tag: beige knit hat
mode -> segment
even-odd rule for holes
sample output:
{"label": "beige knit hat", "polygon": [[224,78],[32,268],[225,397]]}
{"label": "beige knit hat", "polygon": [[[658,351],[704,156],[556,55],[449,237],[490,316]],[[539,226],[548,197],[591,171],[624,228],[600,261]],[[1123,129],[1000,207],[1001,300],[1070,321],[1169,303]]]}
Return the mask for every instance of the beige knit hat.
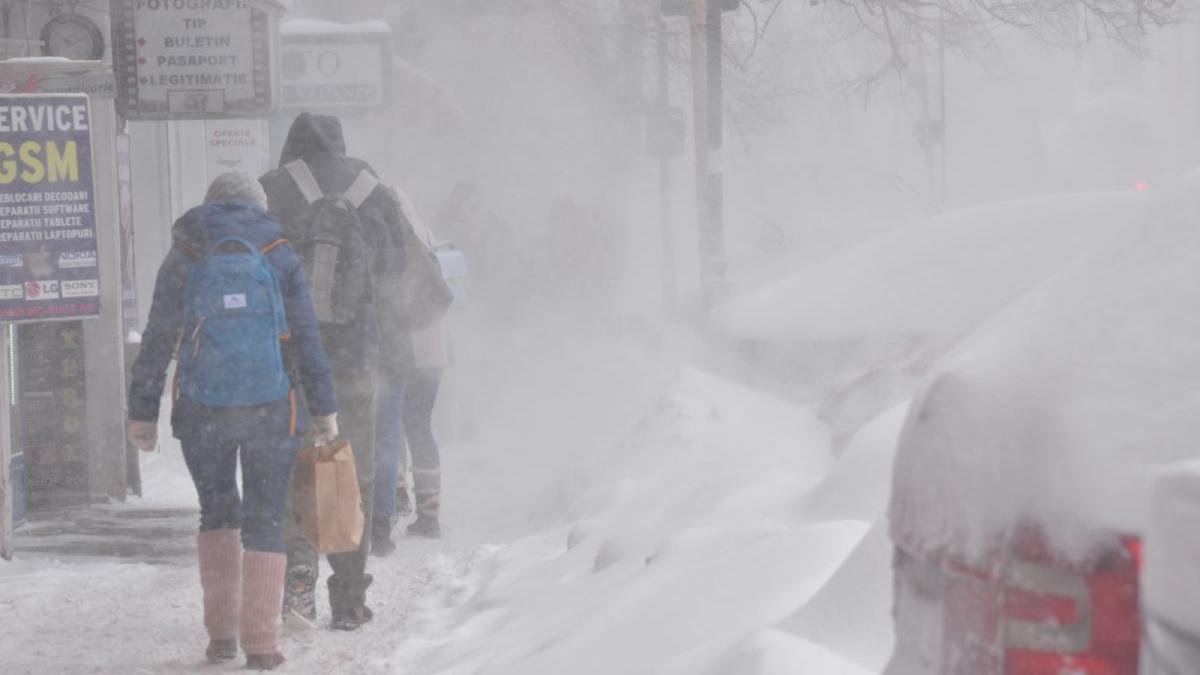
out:
{"label": "beige knit hat", "polygon": [[222,174],[215,179],[209,187],[205,199],[205,203],[216,202],[247,201],[254,203],[262,208],[267,208],[267,198],[259,182],[245,173],[235,171]]}

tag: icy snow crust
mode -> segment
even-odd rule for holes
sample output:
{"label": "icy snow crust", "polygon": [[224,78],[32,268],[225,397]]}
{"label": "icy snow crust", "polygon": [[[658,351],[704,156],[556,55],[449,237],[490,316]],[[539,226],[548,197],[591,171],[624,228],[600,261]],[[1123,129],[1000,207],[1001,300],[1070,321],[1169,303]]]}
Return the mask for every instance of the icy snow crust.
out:
{"label": "icy snow crust", "polygon": [[901,227],[845,251],[794,276],[730,302],[715,310],[714,321],[727,334],[740,338],[804,340],[903,335],[954,339],[1049,277],[1081,252],[1130,222],[1142,201],[1137,193],[1100,193],[1055,196],[983,206],[947,214],[915,225]]}
{"label": "icy snow crust", "polygon": [[1041,524],[1059,553],[1080,561],[1116,532],[1141,533],[1146,523],[1150,482],[1165,465],[1196,456],[1200,449],[1200,199],[1200,181],[1194,179],[1156,200],[1138,217],[1126,217],[1127,228],[987,323],[939,366],[915,400],[899,442],[890,512],[893,538],[918,552],[950,551],[972,557],[985,555],[1020,520]]}

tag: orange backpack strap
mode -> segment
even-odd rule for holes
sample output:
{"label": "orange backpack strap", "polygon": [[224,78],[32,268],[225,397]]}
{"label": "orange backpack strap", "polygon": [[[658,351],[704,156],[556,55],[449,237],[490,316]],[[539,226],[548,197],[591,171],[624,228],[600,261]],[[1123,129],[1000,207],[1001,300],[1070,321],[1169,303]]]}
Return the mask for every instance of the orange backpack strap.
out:
{"label": "orange backpack strap", "polygon": [[198,259],[203,257],[205,252],[202,250],[180,241],[175,241],[174,244],[176,246],[187,255],[194,260]]}
{"label": "orange backpack strap", "polygon": [[296,435],[298,419],[296,392],[294,387],[289,390],[289,410],[290,414],[289,429],[289,436],[293,437]]}
{"label": "orange backpack strap", "polygon": [[261,254],[266,254],[280,246],[285,245],[289,243],[286,238],[279,238],[264,246],[261,250]]}
{"label": "orange backpack strap", "polygon": [[[279,238],[269,243],[260,249],[262,254],[266,254],[279,247],[289,243],[286,238]],[[288,341],[291,337],[291,333],[290,330],[279,335],[279,339],[282,341]]]}

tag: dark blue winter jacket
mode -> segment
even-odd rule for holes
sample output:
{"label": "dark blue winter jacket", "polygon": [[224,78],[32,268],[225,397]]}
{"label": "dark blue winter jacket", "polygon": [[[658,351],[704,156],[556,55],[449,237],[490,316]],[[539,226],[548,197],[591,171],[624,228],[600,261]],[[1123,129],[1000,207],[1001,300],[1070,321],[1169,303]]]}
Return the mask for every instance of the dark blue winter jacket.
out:
{"label": "dark blue winter jacket", "polygon": [[[173,229],[174,244],[158,273],[149,320],[142,338],[141,349],[132,371],[128,403],[130,419],[151,422],[158,420],[160,399],[165,385],[166,372],[183,329],[184,315],[184,288],[188,270],[197,258],[207,253],[211,243],[228,236],[240,237],[263,249],[283,237],[279,223],[264,210],[249,202],[225,203],[208,203],[192,209],[177,221]],[[317,320],[301,262],[290,246],[283,244],[271,249],[266,255],[280,281],[290,336],[284,347],[290,373],[298,373],[309,413],[320,417],[337,411],[329,363],[321,343]],[[304,425],[298,419],[298,429]]]}

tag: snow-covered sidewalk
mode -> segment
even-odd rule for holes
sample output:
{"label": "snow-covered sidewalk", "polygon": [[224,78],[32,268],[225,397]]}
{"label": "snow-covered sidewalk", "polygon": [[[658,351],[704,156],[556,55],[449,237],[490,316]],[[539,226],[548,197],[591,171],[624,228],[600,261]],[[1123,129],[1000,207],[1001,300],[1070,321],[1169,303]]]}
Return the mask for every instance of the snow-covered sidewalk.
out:
{"label": "snow-covered sidewalk", "polygon": [[[856,675],[878,672],[890,649],[889,547],[882,521],[892,448],[904,412],[901,408],[865,428],[841,458],[831,454],[828,430],[808,407],[796,406],[627,344],[618,348],[577,341],[569,347],[532,346],[538,362],[494,359],[491,380],[510,382],[511,400],[505,405],[475,406],[476,435],[445,446],[445,538],[439,542],[401,537],[396,555],[370,560],[375,621],[355,633],[290,629],[283,635],[284,672],[440,674],[770,675],[803,672]],[[19,534],[17,562],[0,565],[0,652],[6,673],[127,673],[222,672],[202,662],[203,634],[194,548],[194,493],[175,448],[145,459],[147,497],[86,512],[81,517],[109,528],[106,549],[79,545],[82,529],[70,520],[27,528]],[[323,587],[318,606],[328,621]]]}
{"label": "snow-covered sidewalk", "polygon": [[[191,488],[177,455],[168,450],[148,463],[147,497],[122,504],[58,514],[33,522],[18,533],[16,561],[0,564],[0,652],[4,673],[172,673],[193,670],[221,672],[203,660],[204,631],[202,624],[194,540],[198,513],[187,502]],[[392,645],[403,639],[414,606],[457,602],[453,595],[424,600],[422,594],[446,594],[479,557],[473,546],[458,545],[452,535],[443,542],[404,538],[396,554],[386,559],[372,558],[369,565],[376,579],[371,598],[378,619],[354,634],[325,630],[285,631],[281,647],[290,659],[285,671],[301,673],[360,672],[397,672],[388,658]],[[319,592],[324,621],[328,621],[323,587]],[[240,661],[224,669],[238,670]]]}

